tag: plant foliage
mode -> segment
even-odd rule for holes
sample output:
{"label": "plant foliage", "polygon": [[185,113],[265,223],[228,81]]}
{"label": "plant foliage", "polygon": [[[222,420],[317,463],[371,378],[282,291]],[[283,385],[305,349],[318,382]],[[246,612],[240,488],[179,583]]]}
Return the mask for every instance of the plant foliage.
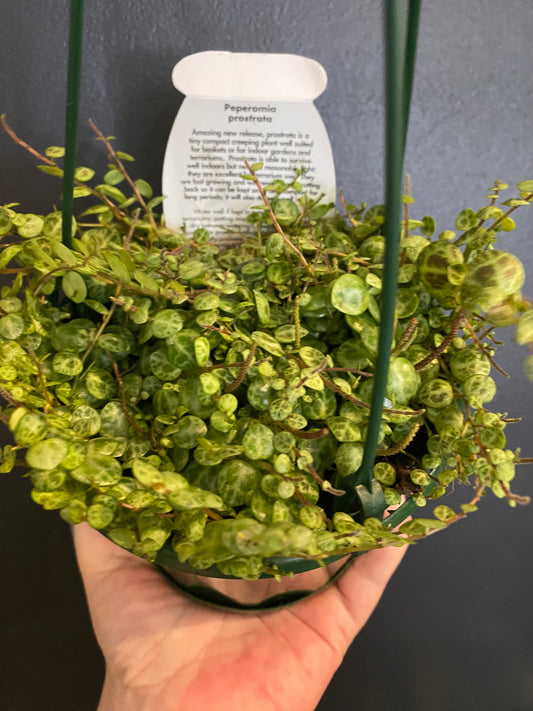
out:
{"label": "plant foliage", "polygon": [[[123,166],[132,156],[114,151],[110,140],[100,136],[109,150],[110,167],[99,183],[90,167],[77,168],[76,198],[94,198],[73,223],[71,245],[61,242],[61,213],[27,214],[10,205],[0,208],[0,273],[10,275],[10,285],[2,287],[0,302],[0,394],[5,404],[0,413],[16,442],[3,448],[0,471],[7,472],[24,458],[33,485],[32,498],[46,509],[57,509],[67,523],[88,522],[122,546],[153,561],[163,547],[172,547],[180,560],[202,570],[216,564],[223,573],[254,579],[273,567],[265,560],[277,555],[321,559],[332,555],[412,542],[467,515],[488,489],[513,505],[525,499],[510,492],[520,454],[506,448],[507,415],[487,409],[496,392],[494,327],[515,326],[519,343],[533,341],[533,310],[521,293],[525,273],[519,259],[495,246],[498,237],[515,227],[509,213],[533,200],[533,181],[519,183],[517,196],[498,204],[504,185],[497,180],[481,210],[462,209],[453,230],[434,235],[434,219],[409,217],[410,197],[405,198],[394,343],[374,475],[389,508],[411,498],[425,513],[393,531],[386,521],[334,505],[361,464],[369,412],[379,329],[384,247],[384,206],[344,205],[343,215],[303,192],[304,175],[298,170],[292,183],[259,184],[261,164],[247,165],[246,178],[255,181],[264,200],[252,211],[236,245],[221,246],[201,228],[191,236],[167,228],[155,209],[161,202],[144,180],[133,181]],[[469,484],[474,490],[457,512],[442,502],[454,484]],[[61,175],[62,149],[52,146],[42,157],[44,172]]]}

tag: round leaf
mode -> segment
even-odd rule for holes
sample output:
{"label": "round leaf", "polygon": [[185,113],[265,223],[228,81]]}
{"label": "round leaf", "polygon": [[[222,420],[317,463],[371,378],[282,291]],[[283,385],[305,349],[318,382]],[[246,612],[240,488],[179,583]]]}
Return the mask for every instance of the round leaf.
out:
{"label": "round leaf", "polygon": [[364,281],[358,276],[354,274],[344,274],[333,282],[331,293],[331,302],[334,307],[342,313],[353,315],[357,315],[362,313],[368,308],[370,299],[367,288]]}
{"label": "round leaf", "polygon": [[53,437],[48,439],[40,441],[32,445],[28,450],[26,454],[26,461],[29,467],[36,469],[49,470],[54,469],[59,466],[67,454],[68,448],[68,444],[62,439],[57,437]]}

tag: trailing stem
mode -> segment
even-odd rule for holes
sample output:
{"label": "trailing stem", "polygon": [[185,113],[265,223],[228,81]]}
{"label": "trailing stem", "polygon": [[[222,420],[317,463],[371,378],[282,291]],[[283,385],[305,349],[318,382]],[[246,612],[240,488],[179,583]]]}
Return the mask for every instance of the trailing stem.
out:
{"label": "trailing stem", "polygon": [[255,172],[246,158],[244,158],[244,162],[266,206],[275,228],[290,249],[296,253],[299,259],[302,264],[310,274],[312,273],[309,265],[302,252],[287,236],[280,225],[273,211],[270,201]]}

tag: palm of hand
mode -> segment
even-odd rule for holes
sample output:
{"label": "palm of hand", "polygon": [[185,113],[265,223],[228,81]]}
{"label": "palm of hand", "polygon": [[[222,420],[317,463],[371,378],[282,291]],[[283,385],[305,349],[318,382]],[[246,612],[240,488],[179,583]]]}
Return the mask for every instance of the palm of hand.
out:
{"label": "palm of hand", "polygon": [[403,549],[385,549],[360,557],[337,583],[321,594],[276,612],[250,616],[218,611],[191,601],[179,593],[150,565],[119,548],[85,525],[75,526],[75,542],[95,631],[107,663],[106,683],[99,709],[103,711],[135,709],[139,711],[225,711],[239,706],[245,711],[310,711],[314,709],[350,643],[372,612],[389,578],[403,555]]}

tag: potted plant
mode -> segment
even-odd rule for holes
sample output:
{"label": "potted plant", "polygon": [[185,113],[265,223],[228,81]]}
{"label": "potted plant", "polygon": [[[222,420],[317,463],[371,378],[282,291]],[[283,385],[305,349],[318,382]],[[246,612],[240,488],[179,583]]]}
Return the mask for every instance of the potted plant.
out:
{"label": "potted plant", "polygon": [[[293,182],[260,183],[261,164],[247,164],[244,178],[255,182],[263,202],[252,211],[237,246],[219,247],[202,228],[190,235],[168,229],[156,209],[161,202],[144,180],[132,180],[124,164],[132,159],[97,131],[108,150],[110,166],[100,182],[88,167],[77,168],[75,198],[88,198],[73,225],[70,246],[61,241],[61,213],[21,214],[13,204],[0,208],[0,272],[11,276],[0,297],[0,395],[4,402],[0,417],[13,434],[14,444],[3,447],[0,471],[8,472],[20,461],[28,467],[34,501],[73,524],[84,520],[122,547],[162,565],[204,575],[253,580],[266,576],[277,578],[378,547],[411,544],[468,515],[489,490],[513,506],[528,500],[510,489],[521,454],[506,448],[505,428],[513,418],[488,409],[497,389],[490,371],[504,371],[496,361],[495,327],[512,327],[519,344],[533,341],[533,309],[520,293],[525,273],[519,260],[499,247],[498,238],[515,227],[510,213],[533,200],[533,180],[517,184],[518,193],[502,201],[507,186],[496,180],[482,208],[460,210],[454,228],[436,234],[432,217],[412,218],[412,197],[405,195],[395,328],[378,448],[370,486],[362,487],[357,477],[363,456],[375,369],[382,289],[385,207],[343,204],[343,214],[305,194],[305,175],[296,170]],[[62,149],[51,146],[40,157],[42,171],[60,176]],[[458,508],[447,506],[446,492],[455,486],[472,489]]]}

